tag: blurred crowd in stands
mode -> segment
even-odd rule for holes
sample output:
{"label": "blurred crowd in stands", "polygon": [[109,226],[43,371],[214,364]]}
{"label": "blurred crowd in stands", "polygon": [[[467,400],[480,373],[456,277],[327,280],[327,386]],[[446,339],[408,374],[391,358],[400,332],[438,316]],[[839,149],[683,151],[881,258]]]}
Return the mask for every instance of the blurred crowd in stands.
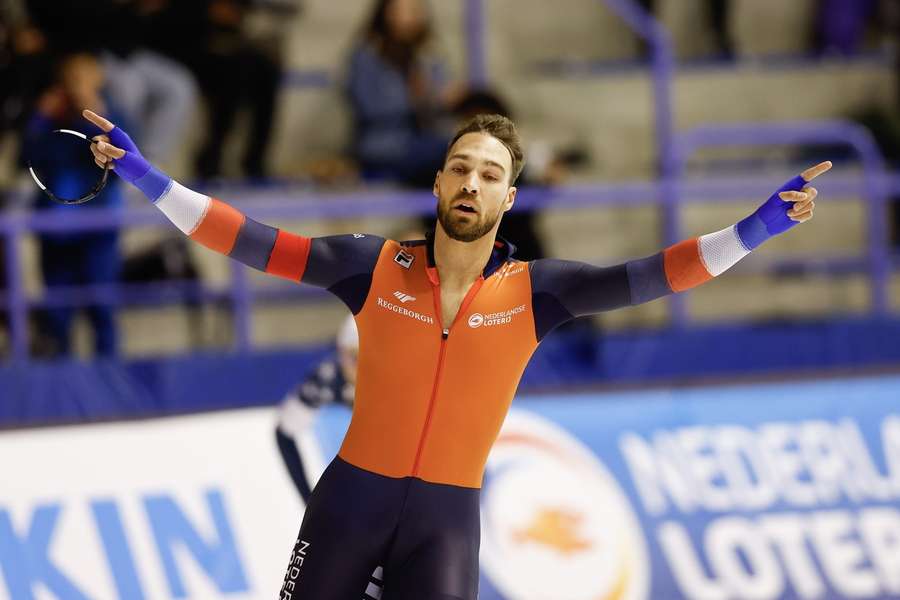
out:
{"label": "blurred crowd in stands", "polygon": [[[250,115],[249,135],[243,140],[240,165],[243,177],[256,183],[270,180],[267,156],[284,68],[287,33],[294,19],[303,17],[302,0],[100,0],[61,2],[54,0],[0,0],[0,137],[10,134],[26,140],[35,130],[66,126],[85,131],[79,110],[89,108],[124,126],[150,160],[165,167],[201,114],[207,117],[189,169],[195,181],[222,178],[224,144],[242,112]],[[354,128],[347,144],[349,161],[358,180],[429,188],[440,166],[454,127],[461,119],[484,111],[514,116],[502,97],[492,89],[474,89],[451,77],[445,64],[431,50],[434,26],[425,0],[375,0],[366,20],[357,31],[340,78]],[[48,287],[135,281],[166,275],[164,265],[180,264],[178,276],[196,277],[196,270],[183,260],[166,260],[165,252],[184,257],[183,247],[169,242],[123,262],[116,230],[74,234],[43,233],[39,239],[43,280]],[[821,0],[815,47],[822,53],[851,54],[860,50],[867,25],[885,10],[876,0]],[[70,332],[74,308],[42,310],[36,319],[45,344],[42,354],[65,355],[71,351]],[[544,256],[531,212],[515,212],[505,217],[500,234],[517,244],[520,258],[528,260]],[[538,169],[527,167],[520,185],[560,183],[568,165],[586,161],[585,155],[568,151],[541,161]],[[87,311],[94,328],[95,352],[113,355],[117,345],[112,308],[96,305]],[[708,12],[720,55],[730,60],[735,54],[728,32],[728,1],[708,0]],[[94,205],[120,205],[122,189],[113,182]],[[46,201],[35,192],[36,204],[43,209],[65,210]],[[654,0],[639,0],[646,10],[658,9]],[[2,248],[0,244],[0,290],[3,284]],[[887,2],[888,9],[897,12],[896,2]]]}

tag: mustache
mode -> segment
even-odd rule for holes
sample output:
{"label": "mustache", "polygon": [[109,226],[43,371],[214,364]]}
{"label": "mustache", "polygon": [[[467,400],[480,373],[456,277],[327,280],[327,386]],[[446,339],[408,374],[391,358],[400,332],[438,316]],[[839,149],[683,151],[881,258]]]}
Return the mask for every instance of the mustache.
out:
{"label": "mustache", "polygon": [[451,199],[451,203],[460,200],[474,200],[475,196],[471,194],[464,192],[459,192]]}

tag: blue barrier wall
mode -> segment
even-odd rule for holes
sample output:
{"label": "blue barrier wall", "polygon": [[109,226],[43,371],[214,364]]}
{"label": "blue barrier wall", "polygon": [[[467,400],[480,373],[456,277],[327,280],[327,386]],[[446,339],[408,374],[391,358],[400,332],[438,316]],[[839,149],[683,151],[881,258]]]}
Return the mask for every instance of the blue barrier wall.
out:
{"label": "blue barrier wall", "polygon": [[[656,384],[676,380],[757,375],[788,376],[830,369],[900,368],[900,320],[868,318],[822,322],[716,326],[607,334],[588,328],[554,332],[544,340],[526,370],[519,388],[522,392],[604,384]],[[204,355],[120,363],[113,361],[12,364],[0,367],[0,426],[9,426],[132,418],[275,404],[329,352],[327,346],[302,350]]]}
{"label": "blue barrier wall", "polygon": [[[900,598],[900,375],[794,383],[599,393],[518,396],[487,461],[482,493],[482,600],[623,600],[837,598]],[[272,436],[277,413],[267,407],[156,419],[0,432],[4,485],[0,500],[0,597],[29,600],[41,584],[58,598],[271,598],[276,595],[303,511]],[[311,435],[299,438],[312,472],[335,454],[351,414],[333,406],[321,412]],[[162,387],[189,378],[178,367],[156,377]],[[263,383],[243,388],[246,406]],[[199,379],[222,372],[197,370],[191,377]],[[259,378],[282,374],[260,371]]]}

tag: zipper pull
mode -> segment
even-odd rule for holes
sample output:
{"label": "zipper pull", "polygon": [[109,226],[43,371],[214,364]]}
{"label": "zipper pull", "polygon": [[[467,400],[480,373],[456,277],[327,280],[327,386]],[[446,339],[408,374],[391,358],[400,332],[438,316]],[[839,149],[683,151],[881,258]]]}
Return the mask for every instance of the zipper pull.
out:
{"label": "zipper pull", "polygon": [[442,339],[445,340],[448,338],[449,334],[449,329],[446,329],[446,328],[442,330]]}

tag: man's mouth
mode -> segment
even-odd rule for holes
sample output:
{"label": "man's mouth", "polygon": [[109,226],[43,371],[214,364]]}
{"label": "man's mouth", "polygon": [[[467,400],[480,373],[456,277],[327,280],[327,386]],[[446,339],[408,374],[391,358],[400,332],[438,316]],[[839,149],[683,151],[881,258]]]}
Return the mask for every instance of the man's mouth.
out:
{"label": "man's mouth", "polygon": [[454,211],[455,210],[469,214],[475,214],[478,212],[473,205],[468,203],[460,203],[453,207]]}

